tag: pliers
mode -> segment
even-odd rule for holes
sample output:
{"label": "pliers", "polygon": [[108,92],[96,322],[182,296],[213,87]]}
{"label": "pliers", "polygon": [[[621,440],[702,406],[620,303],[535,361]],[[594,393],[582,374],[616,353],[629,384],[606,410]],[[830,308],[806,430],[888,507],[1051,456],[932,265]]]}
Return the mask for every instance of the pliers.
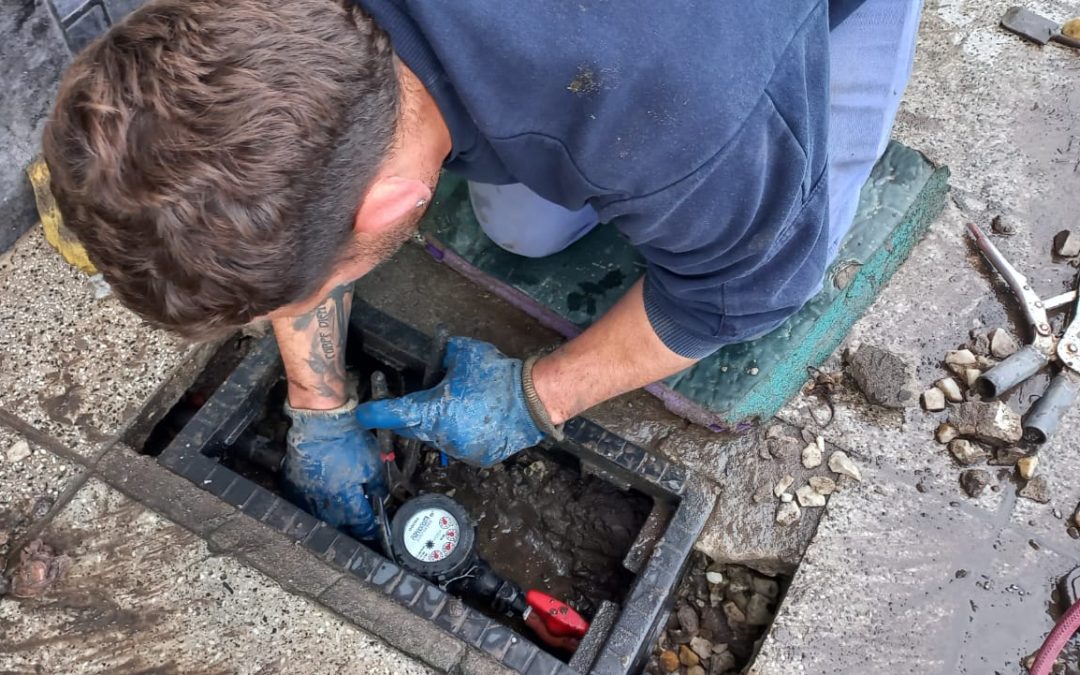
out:
{"label": "pliers", "polygon": [[[1080,275],[1074,289],[1044,301],[1035,292],[1025,277],[1009,263],[995,246],[976,225],[969,223],[967,227],[982,254],[1004,280],[1020,304],[1033,337],[1032,341],[979,377],[975,384],[975,391],[985,398],[994,398],[1031,377],[1047,365],[1054,363],[1057,371],[1043,395],[1029,410],[1023,424],[1024,440],[1037,444],[1045,443],[1057,429],[1064,415],[1080,392]],[[1069,322],[1060,336],[1054,336],[1047,312],[1067,306],[1070,312]]]}

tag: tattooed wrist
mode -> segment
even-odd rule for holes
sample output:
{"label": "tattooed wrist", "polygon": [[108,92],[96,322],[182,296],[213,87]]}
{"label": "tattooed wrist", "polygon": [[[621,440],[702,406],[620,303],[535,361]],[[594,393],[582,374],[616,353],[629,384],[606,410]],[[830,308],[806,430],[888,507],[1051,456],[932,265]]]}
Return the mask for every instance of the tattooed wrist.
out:
{"label": "tattooed wrist", "polygon": [[289,399],[294,408],[326,408],[339,406],[348,399],[347,377],[344,357],[352,295],[351,284],[336,288],[311,312],[289,319],[288,329],[278,331],[279,344],[287,339],[289,345],[282,344],[282,353],[285,358],[289,385]]}

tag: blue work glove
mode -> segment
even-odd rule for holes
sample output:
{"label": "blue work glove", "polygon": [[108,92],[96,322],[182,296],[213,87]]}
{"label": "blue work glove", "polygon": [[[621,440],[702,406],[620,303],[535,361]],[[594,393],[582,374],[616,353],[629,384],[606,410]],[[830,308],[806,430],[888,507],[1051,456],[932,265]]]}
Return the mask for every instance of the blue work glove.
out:
{"label": "blue work glove", "polygon": [[505,356],[492,345],[475,339],[456,337],[449,339],[443,363],[446,373],[442,382],[431,389],[394,399],[387,399],[365,403],[357,408],[356,416],[361,426],[370,429],[389,429],[401,436],[426,442],[457,459],[476,466],[487,467],[504,460],[512,454],[537,444],[545,437],[530,412],[522,382],[523,361]]}
{"label": "blue work glove", "polygon": [[382,461],[374,436],[358,424],[355,415],[357,401],[353,399],[340,408],[325,411],[294,409],[286,403],[285,410],[293,423],[288,433],[284,477],[286,493],[294,501],[307,506],[309,512],[331,525],[361,539],[372,539],[378,535],[378,525],[370,499],[383,497],[386,490]]}

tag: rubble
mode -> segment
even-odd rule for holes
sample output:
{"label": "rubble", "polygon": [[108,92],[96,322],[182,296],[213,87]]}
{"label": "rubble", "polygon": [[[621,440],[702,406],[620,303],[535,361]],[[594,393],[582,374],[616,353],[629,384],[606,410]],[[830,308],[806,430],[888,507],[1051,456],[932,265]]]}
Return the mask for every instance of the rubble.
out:
{"label": "rubble", "polygon": [[989,334],[990,348],[990,353],[996,358],[1003,359],[1015,353],[1019,348],[1017,341],[1008,331],[1002,328],[996,328]]}
{"label": "rubble", "polygon": [[751,586],[755,593],[759,594],[771,600],[776,600],[779,596],[779,583],[774,579],[755,575],[751,580]]}
{"label": "rubble", "polygon": [[1010,447],[998,448],[994,451],[994,456],[988,464],[1000,466],[1014,466],[1021,458],[1025,456],[1025,452],[1018,448]]}
{"label": "rubble", "polygon": [[968,389],[974,389],[977,379],[982,376],[982,371],[977,368],[969,368],[964,371],[963,378]]}
{"label": "rubble", "polygon": [[697,635],[700,627],[699,618],[696,611],[688,605],[682,605],[677,611],[677,618],[682,629],[688,634],[692,636]]}
{"label": "rubble", "polygon": [[780,498],[794,482],[794,477],[790,475],[786,475],[781,478],[773,488],[773,494],[778,498]]}
{"label": "rubble", "polygon": [[1018,442],[1022,439],[1021,417],[1000,401],[992,402],[968,402],[957,405],[950,411],[949,422],[956,427],[961,436],[973,438],[994,445],[1005,445]]}
{"label": "rubble", "polygon": [[935,383],[935,387],[940,390],[948,401],[953,402],[961,402],[965,399],[962,392],[956,381],[951,377],[947,377],[939,380]]}
{"label": "rubble", "polygon": [[823,455],[822,451],[816,443],[810,443],[802,450],[801,457],[803,466],[808,469],[812,469],[821,465],[823,460]]}
{"label": "rubble", "polygon": [[987,486],[992,482],[992,478],[989,472],[983,469],[969,469],[961,472],[960,477],[960,483],[962,488],[970,497],[974,498],[980,496]]}
{"label": "rubble", "polygon": [[1032,478],[1026,484],[1019,492],[1019,496],[1044,504],[1050,502],[1050,495],[1049,486],[1044,476],[1039,475]]}
{"label": "rubble", "polygon": [[789,457],[793,457],[798,454],[801,444],[798,440],[790,437],[776,437],[767,439],[766,446],[771,457],[778,459],[785,459]]}
{"label": "rubble", "polygon": [[948,423],[941,423],[937,428],[935,432],[935,437],[938,443],[944,444],[948,444],[959,436],[957,429]]}
{"label": "rubble", "polygon": [[1023,479],[1030,480],[1034,475],[1039,461],[1037,455],[1032,455],[1019,458],[1016,465],[1018,472]]}
{"label": "rubble", "polygon": [[990,347],[988,337],[980,331],[972,330],[970,334],[971,338],[970,347],[970,351],[977,356],[988,356]]}
{"label": "rubble", "polygon": [[806,485],[796,490],[796,495],[800,506],[804,508],[811,507],[823,507],[827,504],[825,496],[819,493],[810,485]]}
{"label": "rubble", "polygon": [[936,412],[944,410],[946,405],[946,401],[945,394],[939,389],[935,387],[927,390],[922,395],[922,402],[924,409],[930,412]]}
{"label": "rubble", "polygon": [[970,349],[961,349],[959,350],[951,351],[947,353],[945,360],[946,365],[951,369],[957,368],[964,369],[977,365],[976,355]]}
{"label": "rubble", "polygon": [[809,484],[817,493],[824,495],[828,495],[834,492],[836,488],[836,484],[831,478],[824,476],[814,476],[809,479]]}
{"label": "rubble", "polygon": [[1069,258],[1077,257],[1080,253],[1080,236],[1069,230],[1062,230],[1055,235],[1053,242],[1055,254],[1062,257]]}
{"label": "rubble", "polygon": [[12,444],[6,451],[6,457],[8,461],[14,463],[19,462],[31,456],[32,452],[28,442],[24,439],[19,439]]}
{"label": "rubble", "polygon": [[689,648],[701,659],[708,659],[711,655],[712,647],[711,642],[699,636],[695,636],[689,644]]}
{"label": "rubble", "polygon": [[959,464],[967,466],[979,463],[987,459],[988,453],[980,446],[966,439],[954,439],[948,446],[950,451]]}
{"label": "rubble", "polygon": [[679,653],[679,660],[682,665],[689,667],[695,666],[700,663],[700,657],[686,644],[680,646]]}
{"label": "rubble", "polygon": [[[777,525],[785,526],[792,525],[800,520],[801,512],[799,506],[793,501],[788,501],[781,503],[777,511],[776,518]],[[791,493],[784,493],[789,496]]]}
{"label": "rubble", "polygon": [[1017,231],[1017,227],[1012,221],[1004,218],[1000,215],[995,215],[992,219],[990,224],[992,233],[1003,236],[1013,236]]}
{"label": "rubble", "polygon": [[870,345],[864,345],[853,351],[849,350],[847,357],[849,373],[867,399],[874,404],[891,408],[902,408],[915,404],[917,392],[914,367],[908,358],[888,350]]}
{"label": "rubble", "polygon": [[706,574],[706,578],[709,584],[716,585],[722,584],[724,581],[724,577],[722,573],[715,571],[708,571]]}
{"label": "rubble", "polygon": [[674,651],[668,650],[664,650],[659,657],[659,662],[664,671],[670,673],[677,671],[679,668],[680,664],[678,655]]}
{"label": "rubble", "polygon": [[834,472],[841,475],[847,476],[857,481],[861,481],[861,472],[844,451],[834,451],[829,458],[828,467]]}
{"label": "rubble", "polygon": [[754,593],[750,598],[745,611],[746,623],[752,626],[763,626],[767,625],[771,622],[772,616],[768,608],[769,600],[760,594]]}
{"label": "rubble", "polygon": [[790,492],[786,492],[780,495],[780,501],[783,503],[789,503],[793,501],[793,497]]}

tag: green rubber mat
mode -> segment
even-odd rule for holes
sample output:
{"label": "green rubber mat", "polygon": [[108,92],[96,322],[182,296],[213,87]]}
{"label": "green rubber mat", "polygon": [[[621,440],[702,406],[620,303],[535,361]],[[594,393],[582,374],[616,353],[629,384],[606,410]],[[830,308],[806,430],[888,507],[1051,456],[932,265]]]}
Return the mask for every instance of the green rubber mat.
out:
{"label": "green rubber mat", "polygon": [[[678,415],[718,430],[737,430],[773,416],[807,379],[807,367],[820,365],[833,351],[906,257],[944,206],[949,170],[930,163],[922,154],[893,141],[862,189],[856,220],[826,278],[823,290],[777,330],[752,342],[727,346],[683,373],[648,388]],[[430,254],[568,337],[576,334],[605,312],[644,271],[643,260],[613,226],[603,224],[563,252],[543,259],[528,259],[502,250],[482,233],[470,207],[466,182],[447,174],[441,182],[433,205],[421,226]]]}

